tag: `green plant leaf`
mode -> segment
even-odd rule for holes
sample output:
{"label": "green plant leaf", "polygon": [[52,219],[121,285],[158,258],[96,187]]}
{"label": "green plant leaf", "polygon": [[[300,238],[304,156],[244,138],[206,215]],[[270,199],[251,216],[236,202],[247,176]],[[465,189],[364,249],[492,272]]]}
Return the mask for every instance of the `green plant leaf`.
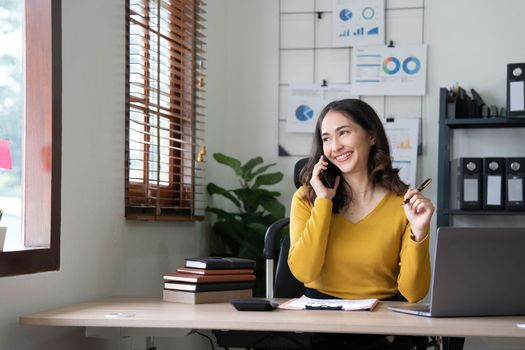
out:
{"label": "green plant leaf", "polygon": [[220,236],[222,240],[226,243],[232,254],[236,254],[241,246],[245,244],[245,231],[244,227],[242,223],[236,220],[228,220],[224,221],[217,221],[213,226],[213,230],[216,235]]}
{"label": "green plant leaf", "polygon": [[264,238],[265,233],[267,229],[267,226],[263,224],[258,222],[253,222],[255,223],[248,224],[247,227],[248,227],[259,234],[260,235]]}
{"label": "green plant leaf", "polygon": [[206,207],[206,211],[217,215],[218,219],[229,220],[236,220],[236,214],[234,213],[230,213],[218,208],[212,207]]}
{"label": "green plant leaf", "polygon": [[239,253],[239,248],[242,244],[242,240],[239,231],[232,227],[231,222],[227,221],[217,221],[213,226],[213,230],[216,235],[220,236],[221,240],[225,243],[226,247],[230,250],[230,252],[233,256],[237,256]]}
{"label": "green plant leaf", "polygon": [[284,175],[280,172],[275,172],[277,173],[273,173],[261,175],[257,177],[255,183],[254,187],[256,188],[261,186],[264,185],[272,185],[277,183],[281,181]]}
{"label": "green plant leaf", "polygon": [[226,165],[230,167],[234,170],[235,174],[242,177],[243,171],[241,167],[241,163],[239,160],[221,153],[213,153],[213,158],[218,162],[222,164]]}
{"label": "green plant leaf", "polygon": [[207,186],[207,191],[210,195],[217,194],[221,195],[231,200],[236,206],[240,208],[241,204],[237,198],[231,194],[231,192],[213,183],[209,183]]}
{"label": "green plant leaf", "polygon": [[242,188],[233,190],[237,197],[242,201],[245,211],[251,215],[253,215],[257,211],[259,207],[262,203],[262,199],[265,197],[269,197],[268,191],[261,189]]}
{"label": "green plant leaf", "polygon": [[250,181],[255,177],[258,175],[263,173],[268,169],[276,164],[277,163],[272,163],[267,165],[266,165],[259,168],[252,173],[251,172],[250,176],[245,179],[246,181]]}
{"label": "green plant leaf", "polygon": [[[269,168],[275,165],[275,163],[265,165],[262,157],[256,157],[241,165],[240,161],[220,153],[216,153],[213,158],[220,163],[231,167],[235,172],[240,183],[236,188],[228,190],[210,182],[207,187],[208,193],[221,195],[232,201],[238,207],[231,211],[222,208],[208,207],[207,212],[216,215],[212,228],[213,234],[211,241],[215,242],[214,251],[228,255],[255,259],[257,263],[255,271],[258,281],[264,281],[264,258],[262,254],[264,245],[264,236],[268,226],[273,223],[276,219],[284,216],[284,206],[276,199],[281,194],[276,191],[270,191],[259,186],[274,184],[282,180],[283,176],[282,172],[275,172],[271,174],[267,174]],[[255,289],[262,292],[265,283],[259,285],[256,283]]]}
{"label": "green plant leaf", "polygon": [[279,218],[283,218],[285,213],[285,207],[276,199],[272,197],[263,197],[261,200],[261,206],[272,215],[276,218],[279,219]]}
{"label": "green plant leaf", "polygon": [[270,196],[274,197],[278,197],[282,194],[280,192],[274,191],[268,191],[264,189],[260,189],[260,190],[264,190],[268,192],[266,193]]}
{"label": "green plant leaf", "polygon": [[256,157],[252,159],[251,159],[245,164],[242,167],[242,176],[245,181],[250,181],[253,177],[251,174],[252,169],[263,162],[263,159],[260,157]]}

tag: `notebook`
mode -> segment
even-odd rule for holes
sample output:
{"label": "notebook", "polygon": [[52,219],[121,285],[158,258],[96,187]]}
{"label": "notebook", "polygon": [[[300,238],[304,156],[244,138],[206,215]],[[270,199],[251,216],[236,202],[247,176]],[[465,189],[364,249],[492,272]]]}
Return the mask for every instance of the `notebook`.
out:
{"label": "notebook", "polygon": [[431,286],[431,304],[417,304],[389,307],[393,311],[431,317],[466,316],[511,315],[525,315],[525,228],[478,228],[440,227],[437,232],[436,252],[434,258],[434,269]]}

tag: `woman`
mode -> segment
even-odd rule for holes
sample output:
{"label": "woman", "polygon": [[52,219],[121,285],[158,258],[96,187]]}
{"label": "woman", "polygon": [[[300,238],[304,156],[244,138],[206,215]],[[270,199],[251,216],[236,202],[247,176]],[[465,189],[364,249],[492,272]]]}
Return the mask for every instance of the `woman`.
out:
{"label": "woman", "polygon": [[[302,173],[302,187],[298,189],[292,200],[290,226],[291,243],[288,260],[289,267],[296,278],[305,284],[307,296],[315,298],[337,298],[354,299],[377,298],[383,300],[394,300],[399,293],[410,302],[417,302],[425,296],[429,288],[430,268],[428,243],[429,224],[434,210],[432,203],[417,190],[410,188],[400,180],[397,169],[392,168],[388,141],[380,119],[372,108],[364,102],[356,99],[346,99],[328,104],[321,113],[317,122],[311,156]],[[325,186],[321,179],[332,162],[339,174],[335,177],[333,189]],[[403,201],[409,198],[409,202],[403,205]]]}

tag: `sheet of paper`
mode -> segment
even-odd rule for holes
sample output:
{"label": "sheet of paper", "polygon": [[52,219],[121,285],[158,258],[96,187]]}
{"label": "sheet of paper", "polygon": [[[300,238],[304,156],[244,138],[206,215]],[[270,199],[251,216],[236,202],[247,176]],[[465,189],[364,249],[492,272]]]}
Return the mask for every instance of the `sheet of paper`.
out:
{"label": "sheet of paper", "polygon": [[318,84],[310,84],[298,83],[289,85],[288,98],[288,106],[286,124],[286,132],[301,133],[313,133],[315,129],[315,124],[322,109],[331,101],[347,98],[355,98],[352,93],[350,84],[334,84],[327,86],[322,86]]}
{"label": "sheet of paper", "polygon": [[333,0],[332,5],[332,41],[333,47],[348,47],[385,44],[385,0]]}
{"label": "sheet of paper", "polygon": [[417,150],[419,142],[419,133],[420,119],[416,118],[396,118],[395,120],[384,123],[385,130],[388,138],[391,152],[393,167],[399,169],[399,175],[402,181],[414,188],[418,185],[416,182],[417,160]]}
{"label": "sheet of paper", "polygon": [[426,64],[427,46],[423,44],[418,45],[398,45],[395,47],[379,46],[367,47],[355,47],[352,53],[351,66],[351,80],[354,94],[361,95],[425,95],[426,91]]}
{"label": "sheet of paper", "polygon": [[313,307],[341,307],[344,311],[367,310],[373,310],[379,301],[376,299],[364,299],[360,300],[338,299],[317,299],[309,298],[303,295],[299,298],[290,300],[280,305],[279,308],[283,309],[296,310],[302,310],[306,309],[306,306]]}

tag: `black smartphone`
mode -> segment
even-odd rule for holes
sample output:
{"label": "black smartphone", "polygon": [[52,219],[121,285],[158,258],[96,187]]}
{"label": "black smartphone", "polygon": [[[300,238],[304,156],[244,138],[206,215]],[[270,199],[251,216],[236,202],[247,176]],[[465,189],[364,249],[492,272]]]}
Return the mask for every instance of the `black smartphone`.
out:
{"label": "black smartphone", "polygon": [[333,163],[329,162],[328,163],[327,169],[323,170],[320,171],[320,179],[324,186],[328,188],[334,188],[335,180],[337,175],[339,175],[340,171]]}

